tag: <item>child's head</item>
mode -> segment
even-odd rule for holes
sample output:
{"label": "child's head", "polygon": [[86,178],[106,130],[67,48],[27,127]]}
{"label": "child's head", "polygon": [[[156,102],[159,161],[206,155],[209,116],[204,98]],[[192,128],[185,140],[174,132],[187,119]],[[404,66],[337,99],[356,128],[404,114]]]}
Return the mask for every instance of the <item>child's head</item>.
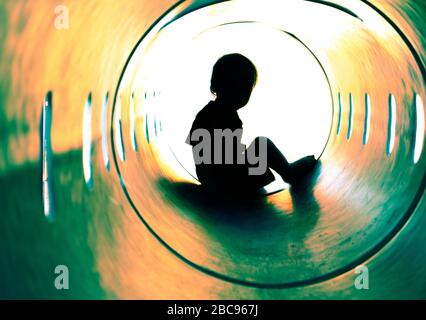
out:
{"label": "child's head", "polygon": [[230,54],[224,56],[217,61],[213,69],[211,84],[211,92],[216,96],[217,100],[221,101],[232,107],[237,109],[241,108],[247,104],[257,80],[257,70],[253,63],[246,57],[240,54]]}

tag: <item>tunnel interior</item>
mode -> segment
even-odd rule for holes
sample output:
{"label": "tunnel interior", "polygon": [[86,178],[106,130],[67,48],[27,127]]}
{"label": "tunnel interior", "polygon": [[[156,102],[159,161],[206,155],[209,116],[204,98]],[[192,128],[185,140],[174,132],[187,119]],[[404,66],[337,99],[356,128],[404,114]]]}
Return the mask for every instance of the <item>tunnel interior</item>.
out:
{"label": "tunnel interior", "polygon": [[[97,36],[94,47],[68,46],[67,40],[53,39],[51,59],[33,73],[47,70],[45,78],[33,85],[14,79],[15,90],[29,101],[44,99],[42,107],[27,112],[10,111],[7,118],[25,119],[36,133],[20,140],[25,147],[40,141],[39,147],[16,148],[12,142],[2,149],[0,166],[6,173],[14,167],[32,161],[41,164],[41,182],[33,197],[41,198],[43,218],[53,226],[61,216],[61,203],[74,202],[81,196],[97,213],[105,209],[100,194],[138,220],[126,231],[122,225],[112,234],[147,232],[149,238],[177,260],[205,279],[216,279],[232,286],[278,291],[319,285],[340,279],[360,265],[373,260],[384,250],[392,246],[404,231],[425,222],[416,222],[424,211],[425,168],[424,146],[425,126],[425,69],[424,34],[418,35],[408,15],[398,15],[398,0],[384,6],[381,1],[246,1],[242,0],[220,1],[194,0],[151,5],[150,10],[137,10],[136,1],[127,1],[124,9],[110,5],[103,14],[116,15],[119,9],[127,10],[129,20],[116,32],[113,24],[106,22],[104,27],[119,37]],[[259,70],[259,83],[248,106],[240,113],[247,143],[257,135],[270,136],[292,161],[312,153],[322,162],[315,177],[303,190],[292,188],[277,177],[261,197],[242,202],[226,201],[212,197],[200,189],[192,159],[191,149],[184,142],[195,115],[211,98],[209,83],[212,65],[221,55],[239,51],[254,61]],[[56,157],[72,150],[80,152],[81,175],[59,176]],[[79,191],[60,192],[67,179],[83,181],[84,188]],[[147,264],[149,271],[161,277],[161,271],[142,254],[130,253]],[[100,276],[112,292],[116,284],[104,268]],[[99,27],[88,27],[82,22],[82,29],[95,36]],[[142,270],[127,263],[136,279]],[[83,21],[86,12],[77,4],[69,6],[80,12]],[[168,286],[182,287],[178,280],[168,279]],[[8,9],[13,13],[25,9],[11,4]],[[31,24],[43,24],[38,16],[34,16]],[[118,219],[116,210],[110,210],[111,220]],[[238,296],[237,291],[230,290],[228,297]],[[49,59],[33,53],[35,60]],[[140,246],[129,237],[130,246]],[[94,239],[103,238],[97,229]],[[156,245],[145,245],[147,252]],[[194,296],[209,296],[204,291]],[[121,265],[114,257],[111,264]],[[28,51],[26,47],[21,54],[24,58]]]}
{"label": "tunnel interior", "polygon": [[[340,10],[323,4],[300,1],[287,3],[272,2],[267,6],[236,1],[192,8],[185,3],[173,9],[143,38],[130,58],[117,88],[112,127],[115,132],[111,137],[116,147],[116,163],[126,195],[144,223],[174,253],[203,271],[233,281],[255,286],[296,286],[321,280],[351,269],[379,250],[406,221],[422,187],[424,168],[413,158],[423,141],[414,139],[416,130],[424,133],[424,128],[414,119],[424,119],[421,103],[424,92],[422,73],[409,49],[398,34],[380,14],[367,6],[361,6],[354,12]],[[262,127],[275,129],[275,136],[290,140],[279,145],[289,151],[293,160],[312,153],[321,158],[322,166],[317,182],[301,194],[278,182],[269,190],[275,194],[267,197],[264,203],[251,203],[238,206],[222,203],[218,200],[206,199],[188,186],[191,181],[196,183],[195,170],[186,165],[192,161],[192,151],[183,145],[196,111],[209,101],[206,93],[191,100],[192,93],[208,90],[208,76],[214,62],[222,55],[236,51],[255,56],[256,49],[280,76],[274,75],[270,69],[259,75],[267,79],[266,90],[253,98],[253,104],[247,107],[253,114],[254,137],[262,131]],[[285,42],[281,52],[278,43],[286,35],[305,49],[316,66],[309,66],[300,50],[292,54],[290,45]],[[286,99],[286,89],[294,93],[289,83],[294,83],[308,92]],[[280,60],[290,59],[297,71],[284,74],[288,68],[277,66]],[[370,52],[376,52],[381,61],[373,61]],[[391,200],[396,192],[400,196],[398,204]],[[312,23],[298,19],[301,13]],[[282,96],[273,95],[273,85]],[[276,61],[270,52],[278,50]],[[402,181],[395,190],[395,178]],[[202,55],[207,51],[209,60]]]}

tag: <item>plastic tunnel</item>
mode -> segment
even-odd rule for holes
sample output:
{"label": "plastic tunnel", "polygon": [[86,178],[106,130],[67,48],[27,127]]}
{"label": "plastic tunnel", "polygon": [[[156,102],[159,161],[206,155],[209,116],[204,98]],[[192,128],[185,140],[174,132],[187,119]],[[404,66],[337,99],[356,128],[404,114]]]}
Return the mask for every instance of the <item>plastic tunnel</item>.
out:
{"label": "plastic tunnel", "polygon": [[[424,154],[426,81],[426,6],[422,1],[310,0],[152,1],[96,1],[64,0],[60,6],[54,0],[17,1],[3,0],[0,4],[0,178],[1,194],[0,253],[0,298],[279,299],[344,298],[365,299],[426,298],[426,201],[425,197],[426,159]],[[259,85],[243,115],[249,135],[265,134],[273,137],[292,160],[311,152],[322,160],[315,182],[302,193],[277,180],[263,197],[242,203],[222,203],[200,191],[185,137],[198,110],[208,102],[210,69],[220,55],[237,51],[248,55],[259,68]],[[53,285],[57,266],[69,267],[71,289],[59,292]],[[355,284],[361,266],[369,273],[369,290],[359,290]]]}

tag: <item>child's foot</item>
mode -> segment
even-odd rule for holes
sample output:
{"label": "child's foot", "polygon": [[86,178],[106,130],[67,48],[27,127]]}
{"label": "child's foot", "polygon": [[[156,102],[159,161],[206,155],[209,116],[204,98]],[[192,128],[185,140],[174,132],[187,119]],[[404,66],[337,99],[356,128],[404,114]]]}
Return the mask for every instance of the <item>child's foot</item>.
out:
{"label": "child's foot", "polygon": [[316,166],[317,166],[318,162],[313,155],[311,155],[303,158],[295,162],[290,165],[291,169],[291,176],[288,182],[293,185],[304,180],[313,170]]}

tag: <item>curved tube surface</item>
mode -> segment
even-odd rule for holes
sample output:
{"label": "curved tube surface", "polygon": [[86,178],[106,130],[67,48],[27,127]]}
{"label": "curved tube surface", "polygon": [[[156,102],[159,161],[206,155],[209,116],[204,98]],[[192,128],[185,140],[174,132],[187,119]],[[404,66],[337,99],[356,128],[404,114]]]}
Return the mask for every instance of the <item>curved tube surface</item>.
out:
{"label": "curved tube surface", "polygon": [[[37,298],[57,298],[59,293],[52,285],[56,265],[68,266],[73,280],[64,298],[235,298],[245,299],[294,298],[426,298],[425,208],[424,104],[425,98],[425,9],[420,1],[194,1],[121,1],[66,1],[58,8],[54,0],[26,2],[5,1],[0,6],[2,20],[0,81],[2,140],[0,158],[3,217],[1,224],[0,297]],[[304,122],[297,122],[294,106],[286,108],[285,94],[273,96],[284,100],[270,107],[259,104],[265,97],[261,90],[247,110],[247,119],[256,129],[271,130],[277,115],[301,125],[290,129],[290,123],[277,131],[276,140],[293,133],[298,143],[282,141],[282,145],[294,159],[311,151],[322,159],[315,181],[305,191],[295,190],[278,181],[264,197],[241,203],[224,203],[213,199],[199,188],[184,138],[194,117],[207,95],[189,95],[188,90],[198,92],[206,82],[203,67],[228,50],[242,50],[262,65],[262,58],[278,66],[311,66],[308,74],[300,68],[301,80],[269,71],[264,73],[266,79],[273,74],[277,92],[284,92],[293,83],[311,93],[299,99]],[[371,281],[370,290],[357,290],[354,284],[357,267],[367,265]],[[267,124],[252,112],[263,108]],[[275,56],[265,48],[269,45],[277,51]],[[293,52],[291,63],[282,61]],[[250,33],[251,39],[235,38]],[[288,47],[287,56],[278,49]]]}

